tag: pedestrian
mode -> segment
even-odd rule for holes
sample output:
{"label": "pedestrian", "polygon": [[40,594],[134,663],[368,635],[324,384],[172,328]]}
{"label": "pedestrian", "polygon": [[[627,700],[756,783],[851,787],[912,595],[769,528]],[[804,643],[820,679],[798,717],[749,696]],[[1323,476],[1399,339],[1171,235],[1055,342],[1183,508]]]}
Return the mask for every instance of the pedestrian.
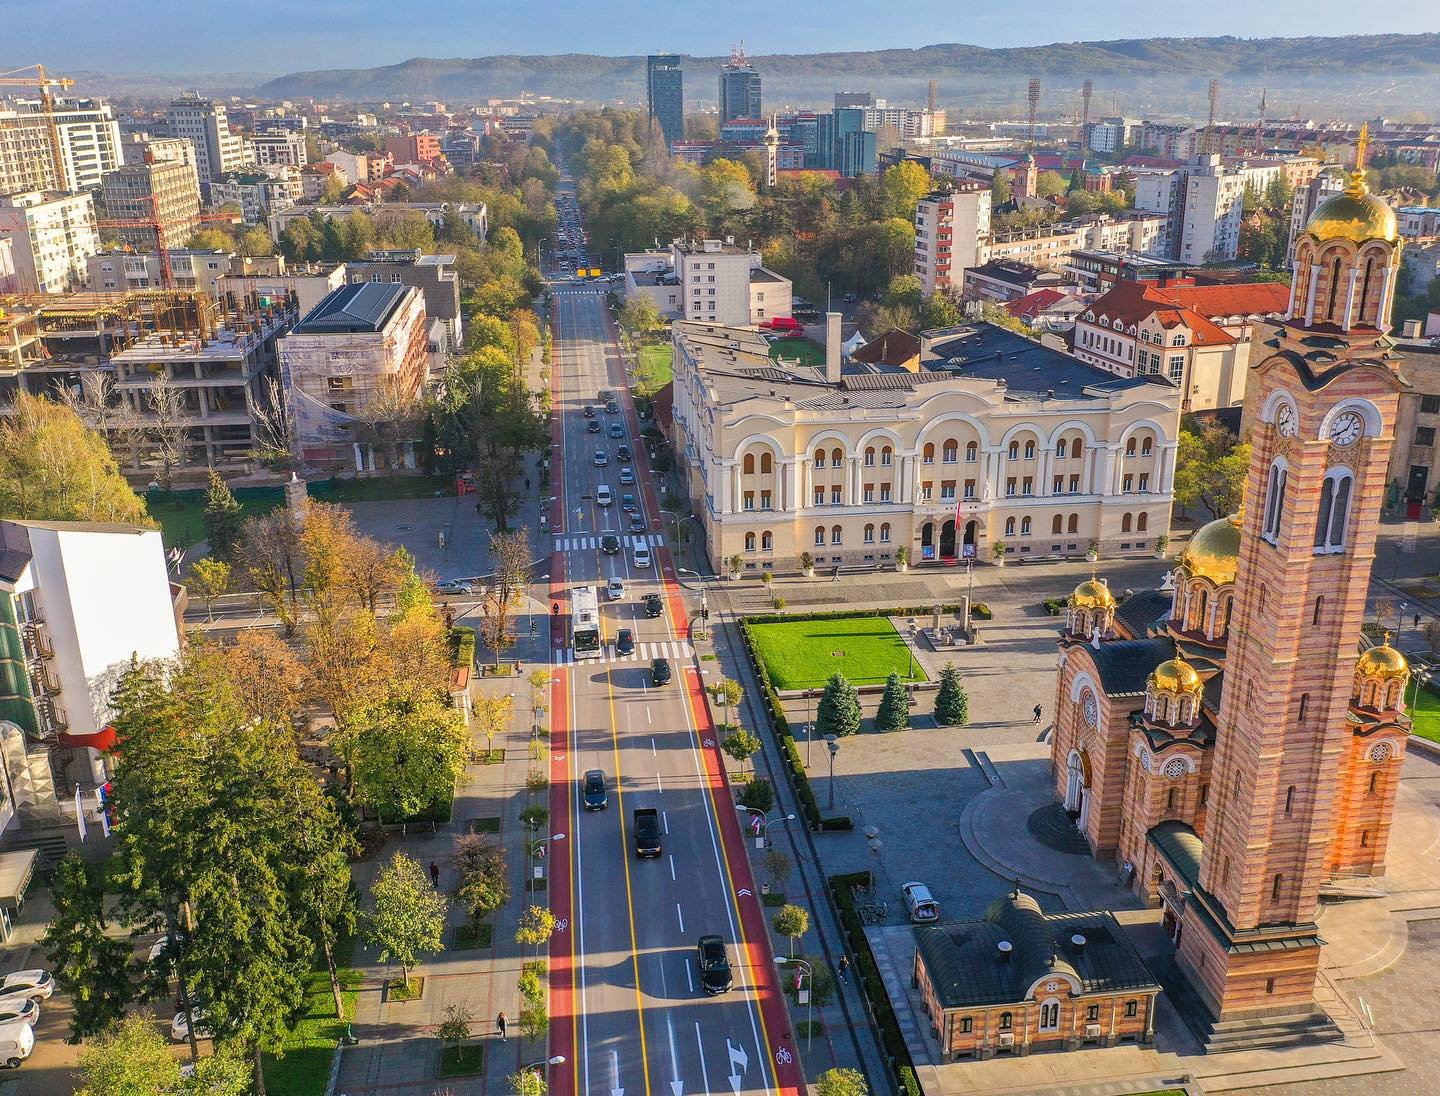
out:
{"label": "pedestrian", "polygon": [[840,568],[838,564],[832,568],[832,582],[838,582],[840,573]]}
{"label": "pedestrian", "polygon": [[1416,613],[1413,618],[1413,628],[1417,630],[1419,629],[1421,621],[1421,615],[1418,613]]}
{"label": "pedestrian", "polygon": [[526,478],[524,482],[525,482],[525,488],[528,492],[531,486],[531,482],[529,478]]}
{"label": "pedestrian", "polygon": [[498,1015],[496,1021],[496,1026],[502,1042],[506,1042],[507,1026],[507,1018],[502,1010]]}
{"label": "pedestrian", "polygon": [[850,961],[847,955],[842,954],[839,960],[838,965],[839,976],[842,983],[848,984],[847,974],[850,965]]}
{"label": "pedestrian", "polygon": [[429,872],[433,887],[438,890],[439,886],[440,870],[436,862],[432,861],[429,865]]}
{"label": "pedestrian", "polygon": [[1043,707],[1038,703],[1033,710],[1033,722],[1037,724],[1041,721]]}

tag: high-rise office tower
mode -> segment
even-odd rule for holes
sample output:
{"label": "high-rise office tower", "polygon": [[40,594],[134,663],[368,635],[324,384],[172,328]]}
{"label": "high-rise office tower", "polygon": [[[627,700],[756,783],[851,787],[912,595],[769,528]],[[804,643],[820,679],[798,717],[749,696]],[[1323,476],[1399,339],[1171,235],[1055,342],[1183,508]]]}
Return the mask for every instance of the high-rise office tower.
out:
{"label": "high-rise office tower", "polygon": [[684,133],[683,94],[683,77],[678,54],[658,54],[647,56],[647,101],[649,117],[659,123],[662,133],[667,144],[683,139]]}
{"label": "high-rise office tower", "polygon": [[239,135],[231,131],[225,106],[195,95],[187,95],[173,100],[166,109],[166,121],[170,136],[190,139],[195,147],[196,165],[203,196],[208,196],[209,180],[225,173],[241,169],[246,161],[243,144]]}
{"label": "high-rise office tower", "polygon": [[732,48],[730,59],[721,69],[719,83],[719,124],[724,124],[736,118],[750,118],[757,119],[761,117],[761,78],[746,57],[742,44]]}

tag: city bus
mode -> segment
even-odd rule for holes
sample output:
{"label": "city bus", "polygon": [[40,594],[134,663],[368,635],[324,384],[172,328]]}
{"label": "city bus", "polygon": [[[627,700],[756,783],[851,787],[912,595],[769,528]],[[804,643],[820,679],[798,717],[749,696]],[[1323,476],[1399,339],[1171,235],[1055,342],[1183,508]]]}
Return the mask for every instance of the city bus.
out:
{"label": "city bus", "polygon": [[571,610],[570,616],[571,628],[571,641],[575,659],[598,659],[601,655],[600,621],[596,588],[590,586],[580,586],[572,589],[570,594]]}

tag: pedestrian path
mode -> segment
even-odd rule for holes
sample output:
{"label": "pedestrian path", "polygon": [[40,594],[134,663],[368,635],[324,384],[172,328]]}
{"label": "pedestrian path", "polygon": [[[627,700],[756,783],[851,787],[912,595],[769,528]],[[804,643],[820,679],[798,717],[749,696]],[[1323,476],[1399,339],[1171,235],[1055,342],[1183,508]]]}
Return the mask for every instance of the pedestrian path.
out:
{"label": "pedestrian path", "polygon": [[[554,551],[563,552],[597,550],[604,533],[594,535],[556,536]],[[638,535],[618,535],[622,547],[660,546],[663,542],[663,535],[654,533]]]}
{"label": "pedestrian path", "polygon": [[[603,664],[648,662],[656,658],[666,658],[679,661],[694,661],[695,651],[690,642],[678,641],[669,641],[637,643],[633,652],[625,655],[616,654],[614,642],[605,644],[600,657],[592,659],[583,659],[578,661],[595,661]],[[559,666],[576,664],[573,646],[552,651],[552,664]]]}

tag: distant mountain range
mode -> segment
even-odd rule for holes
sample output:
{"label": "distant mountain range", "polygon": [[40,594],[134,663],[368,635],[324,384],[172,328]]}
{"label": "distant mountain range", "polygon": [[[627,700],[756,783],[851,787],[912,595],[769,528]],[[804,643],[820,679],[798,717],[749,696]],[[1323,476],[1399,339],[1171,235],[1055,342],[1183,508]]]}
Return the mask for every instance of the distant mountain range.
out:
{"label": "distant mountain range", "polygon": [[[1076,110],[1081,81],[1094,80],[1093,116],[1112,112],[1205,115],[1208,79],[1221,79],[1220,117],[1253,118],[1262,87],[1268,91],[1269,116],[1320,115],[1366,116],[1381,113],[1433,114],[1440,97],[1440,33],[1319,38],[1170,38],[1061,43],[1038,47],[992,49],[962,44],[942,44],[913,49],[757,56],[750,59],[763,78],[765,105],[823,106],[836,90],[869,90],[896,103],[923,103],[929,79],[938,81],[941,104],[963,117],[1023,112],[1028,76],[1042,80],[1041,117],[1066,118]],[[645,58],[568,54],[547,56],[504,55],[466,59],[417,58],[379,68],[318,70],[288,74],[261,84],[254,92],[265,97],[358,101],[415,101],[435,99],[456,105],[522,94],[602,101],[643,102]],[[720,57],[684,58],[686,109],[715,98]]]}

